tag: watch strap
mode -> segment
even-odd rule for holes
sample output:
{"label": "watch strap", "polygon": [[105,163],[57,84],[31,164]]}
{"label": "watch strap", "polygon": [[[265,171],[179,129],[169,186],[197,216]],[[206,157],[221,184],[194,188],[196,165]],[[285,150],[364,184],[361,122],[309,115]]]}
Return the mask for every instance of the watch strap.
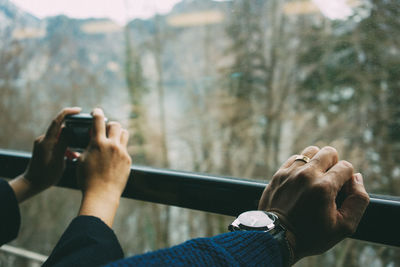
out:
{"label": "watch strap", "polygon": [[277,242],[279,246],[280,250],[282,254],[282,262],[283,266],[291,266],[293,262],[293,251],[288,240],[286,235],[287,231],[282,227],[278,227],[282,229],[273,232],[275,233],[270,233]]}

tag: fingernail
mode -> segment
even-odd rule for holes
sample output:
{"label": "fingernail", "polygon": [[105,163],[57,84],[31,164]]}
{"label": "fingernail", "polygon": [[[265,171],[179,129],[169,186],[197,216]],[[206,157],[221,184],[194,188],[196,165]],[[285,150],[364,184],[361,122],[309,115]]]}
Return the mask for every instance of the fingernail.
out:
{"label": "fingernail", "polygon": [[361,173],[358,173],[354,174],[354,175],[356,183],[361,184],[363,184],[363,179]]}

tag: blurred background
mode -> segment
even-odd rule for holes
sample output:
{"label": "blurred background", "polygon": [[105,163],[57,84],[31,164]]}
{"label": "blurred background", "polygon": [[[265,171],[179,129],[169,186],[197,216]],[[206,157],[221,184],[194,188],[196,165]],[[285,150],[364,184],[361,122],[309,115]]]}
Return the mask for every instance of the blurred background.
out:
{"label": "blurred background", "polygon": [[[120,121],[131,133],[129,151],[135,164],[268,181],[286,158],[312,144],[320,146],[331,145],[338,149],[340,157],[353,163],[355,170],[363,173],[368,192],[400,197],[400,2],[380,0],[251,0],[217,1],[205,0],[133,1],[56,1],[0,0],[0,144],[0,148],[25,151],[31,151],[33,140],[45,131],[49,122],[63,106],[81,106],[86,113],[95,107],[102,107],[109,119]],[[233,218],[225,216],[125,199],[120,206],[114,227],[127,256],[174,245],[191,238],[209,236],[225,232]],[[65,189],[53,188],[22,205],[22,225],[19,237],[10,244],[48,256],[63,231],[78,211],[81,192]],[[323,255],[304,259],[295,266],[400,266],[400,249],[347,239]],[[37,266],[38,262],[0,251],[0,266]]]}

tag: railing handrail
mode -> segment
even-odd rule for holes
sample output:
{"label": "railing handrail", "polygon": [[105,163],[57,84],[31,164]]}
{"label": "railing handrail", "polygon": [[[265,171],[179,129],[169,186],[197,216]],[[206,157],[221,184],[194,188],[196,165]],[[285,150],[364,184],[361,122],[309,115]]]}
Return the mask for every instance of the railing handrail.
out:
{"label": "railing handrail", "polygon": [[[127,185],[123,195],[124,197],[187,208],[227,215],[236,216],[244,211],[257,209],[258,201],[266,185],[266,182],[194,173],[160,169],[133,165]],[[351,238],[394,246],[400,246],[400,198],[396,197],[374,195],[370,194],[370,203],[360,223],[356,232]],[[13,178],[24,171],[30,159],[30,154],[21,152],[0,149],[0,177]],[[75,173],[75,164],[70,161],[58,186],[77,189]]]}
{"label": "railing handrail", "polygon": [[25,249],[13,246],[7,245],[3,245],[0,247],[0,251],[30,260],[35,261],[42,264],[43,263],[47,260],[48,256],[44,255]]}

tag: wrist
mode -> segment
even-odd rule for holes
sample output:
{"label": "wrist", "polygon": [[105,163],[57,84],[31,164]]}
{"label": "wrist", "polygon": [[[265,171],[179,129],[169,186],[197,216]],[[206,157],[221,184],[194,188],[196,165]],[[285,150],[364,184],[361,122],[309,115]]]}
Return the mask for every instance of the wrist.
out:
{"label": "wrist", "polygon": [[294,256],[293,251],[289,242],[286,235],[287,231],[283,229],[270,234],[272,235],[276,242],[277,241],[282,257],[282,265],[286,267],[287,266],[291,266],[294,262]]}
{"label": "wrist", "polygon": [[284,229],[285,235],[284,234],[285,241],[287,244],[287,249],[289,250],[291,258],[289,267],[291,265],[292,265],[298,261],[299,259],[296,252],[296,235],[295,235],[293,226],[289,223],[288,219],[284,216],[280,210],[276,209],[269,209],[268,212],[270,212],[274,214],[279,218],[279,222],[280,226]]}
{"label": "wrist", "polygon": [[271,234],[278,244],[281,252],[282,254],[282,260],[283,266],[292,266],[296,261],[294,252],[293,235],[283,224],[284,223],[280,222],[278,228],[273,232]]}
{"label": "wrist", "polygon": [[99,218],[111,228],[114,220],[115,215],[119,206],[120,198],[119,194],[112,193],[108,193],[104,191],[87,191],[83,193],[82,200],[80,209],[78,215],[82,215],[93,216]]}
{"label": "wrist", "polygon": [[20,175],[9,182],[9,184],[13,190],[16,196],[18,203],[20,203],[29,198],[39,193],[45,189],[42,189],[34,186],[25,176],[26,175]]}
{"label": "wrist", "polygon": [[279,250],[281,253],[281,257],[283,266],[291,266],[295,262],[294,245],[294,236],[291,231],[289,231],[285,224],[281,221],[279,216],[274,212],[258,210],[256,211],[248,211],[241,214],[227,227],[231,231],[260,231],[269,233],[277,242]]}

